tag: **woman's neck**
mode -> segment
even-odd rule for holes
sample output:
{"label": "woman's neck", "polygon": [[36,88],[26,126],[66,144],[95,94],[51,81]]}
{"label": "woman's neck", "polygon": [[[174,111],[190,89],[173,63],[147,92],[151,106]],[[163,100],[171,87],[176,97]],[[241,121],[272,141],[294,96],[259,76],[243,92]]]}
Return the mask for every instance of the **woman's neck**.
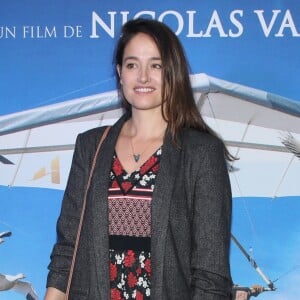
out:
{"label": "woman's neck", "polygon": [[167,126],[167,122],[163,119],[161,115],[153,114],[147,114],[147,112],[143,112],[138,114],[132,114],[132,116],[126,123],[124,127],[124,134],[131,137],[147,139],[150,138],[155,138],[162,137],[166,130]]}

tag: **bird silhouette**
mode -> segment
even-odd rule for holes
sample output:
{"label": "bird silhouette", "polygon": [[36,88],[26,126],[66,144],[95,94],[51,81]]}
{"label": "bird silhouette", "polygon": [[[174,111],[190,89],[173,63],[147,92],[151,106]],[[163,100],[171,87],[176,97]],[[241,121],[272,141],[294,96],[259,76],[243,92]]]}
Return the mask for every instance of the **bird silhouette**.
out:
{"label": "bird silhouette", "polygon": [[12,233],[9,231],[4,231],[6,232],[1,232],[0,235],[0,243],[3,243],[5,241],[4,238],[7,237],[11,236]]}
{"label": "bird silhouette", "polygon": [[300,142],[296,140],[296,138],[290,133],[288,133],[283,136],[282,135],[281,141],[284,146],[292,153],[297,157],[300,159]]}
{"label": "bird silhouette", "polygon": [[13,275],[8,275],[0,274],[0,291],[14,290],[15,291],[22,294],[26,297],[27,300],[39,300],[38,296],[32,286],[30,282],[22,281],[20,280],[25,278],[24,274],[20,273],[21,274]]}

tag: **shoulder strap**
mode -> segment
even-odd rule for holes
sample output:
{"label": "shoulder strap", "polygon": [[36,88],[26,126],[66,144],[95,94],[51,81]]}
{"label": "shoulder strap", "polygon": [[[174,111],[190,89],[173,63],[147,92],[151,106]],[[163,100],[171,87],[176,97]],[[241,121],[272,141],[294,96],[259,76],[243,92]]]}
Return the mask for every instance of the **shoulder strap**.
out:
{"label": "shoulder strap", "polygon": [[72,258],[70,270],[69,274],[67,287],[66,291],[66,295],[65,299],[67,300],[69,298],[69,294],[73,275],[76,257],[79,243],[83,220],[85,212],[87,194],[90,186],[97,159],[98,156],[101,148],[101,146],[107,135],[109,131],[110,127],[109,125],[108,127],[106,127],[104,132],[101,137],[99,142],[93,159],[92,164],[87,183],[85,190],[84,195],[81,213],[75,243],[74,250]]}

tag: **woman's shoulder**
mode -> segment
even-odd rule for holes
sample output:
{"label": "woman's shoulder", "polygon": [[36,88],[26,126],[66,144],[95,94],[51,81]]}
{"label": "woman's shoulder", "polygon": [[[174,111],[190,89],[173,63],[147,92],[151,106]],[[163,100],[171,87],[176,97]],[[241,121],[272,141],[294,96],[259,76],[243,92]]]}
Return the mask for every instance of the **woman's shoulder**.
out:
{"label": "woman's shoulder", "polygon": [[107,126],[102,126],[100,127],[96,127],[88,130],[81,133],[80,132],[78,136],[82,141],[94,140],[98,138],[102,135],[104,131]]}
{"label": "woman's shoulder", "polygon": [[195,129],[191,128],[189,128],[183,130],[183,142],[185,146],[194,148],[195,147],[218,147],[223,145],[223,143],[221,139],[215,135]]}
{"label": "woman's shoulder", "polygon": [[125,114],[119,118],[116,122],[110,125],[96,127],[88,130],[79,134],[79,136],[80,138],[85,140],[101,138],[102,135],[107,127],[111,127],[110,133],[111,132],[118,132],[127,118],[128,118],[127,114]]}
{"label": "woman's shoulder", "polygon": [[90,151],[94,151],[96,148],[99,142],[104,131],[107,126],[103,126],[99,127],[96,127],[88,130],[84,132],[78,134],[76,141],[76,146],[80,148],[82,148],[89,152]]}
{"label": "woman's shoulder", "polygon": [[193,163],[200,162],[204,160],[209,161],[214,161],[218,160],[220,162],[225,160],[226,154],[226,148],[225,144],[222,139],[215,135],[206,132],[202,132],[198,130],[192,129],[187,129],[184,133],[182,143],[183,141],[182,148],[186,157],[193,160]]}

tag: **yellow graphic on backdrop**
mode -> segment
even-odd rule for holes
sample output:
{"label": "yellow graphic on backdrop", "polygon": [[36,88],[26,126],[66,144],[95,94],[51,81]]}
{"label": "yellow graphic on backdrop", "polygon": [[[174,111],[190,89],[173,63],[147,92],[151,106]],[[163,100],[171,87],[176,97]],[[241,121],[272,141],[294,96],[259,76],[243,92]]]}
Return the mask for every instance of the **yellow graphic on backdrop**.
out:
{"label": "yellow graphic on backdrop", "polygon": [[47,172],[47,170],[45,166],[44,166],[34,173],[32,180],[38,180],[48,175],[50,175],[51,179],[51,183],[56,184],[60,184],[60,163],[59,158],[58,156],[53,159],[52,160],[50,164],[50,172]]}

